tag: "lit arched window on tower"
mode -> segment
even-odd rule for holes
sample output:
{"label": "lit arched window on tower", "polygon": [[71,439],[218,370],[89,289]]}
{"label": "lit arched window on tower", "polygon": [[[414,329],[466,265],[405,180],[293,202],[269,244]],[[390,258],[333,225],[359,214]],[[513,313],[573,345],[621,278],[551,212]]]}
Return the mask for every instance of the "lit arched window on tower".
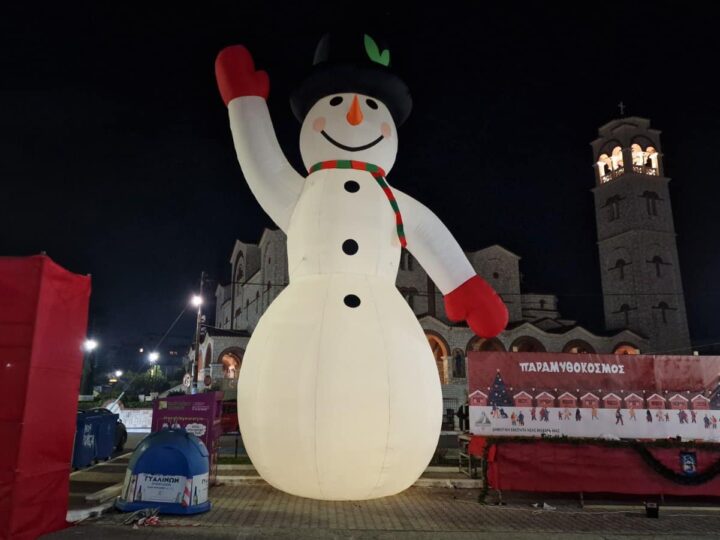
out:
{"label": "lit arched window on tower", "polygon": [[659,173],[659,155],[656,149],[652,146],[648,146],[645,151],[645,160],[644,164],[646,168],[646,173],[657,176]]}
{"label": "lit arched window on tower", "polygon": [[624,166],[622,151],[622,148],[619,146],[613,147],[611,160],[612,166],[613,171],[620,171]]}
{"label": "lit arched window on tower", "polygon": [[612,164],[612,159],[606,154],[604,153],[599,156],[597,164],[601,183],[608,182],[611,178],[611,174],[613,169]]}

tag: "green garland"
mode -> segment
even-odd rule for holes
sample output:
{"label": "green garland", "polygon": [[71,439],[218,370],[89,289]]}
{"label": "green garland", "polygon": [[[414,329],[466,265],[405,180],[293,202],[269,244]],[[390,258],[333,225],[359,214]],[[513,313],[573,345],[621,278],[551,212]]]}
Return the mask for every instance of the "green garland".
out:
{"label": "green garland", "polygon": [[712,480],[720,474],[720,458],[704,471],[693,475],[685,475],[674,471],[666,466],[654,457],[648,448],[676,448],[680,450],[687,449],[701,449],[720,453],[720,445],[712,443],[686,443],[670,439],[664,439],[646,442],[564,437],[548,437],[539,439],[530,437],[488,437],[483,451],[481,467],[483,484],[478,498],[479,502],[484,503],[489,490],[487,475],[489,451],[493,445],[499,445],[505,443],[525,443],[545,442],[560,444],[583,445],[589,444],[614,448],[631,448],[636,451],[648,466],[666,479],[682,485],[701,485]]}

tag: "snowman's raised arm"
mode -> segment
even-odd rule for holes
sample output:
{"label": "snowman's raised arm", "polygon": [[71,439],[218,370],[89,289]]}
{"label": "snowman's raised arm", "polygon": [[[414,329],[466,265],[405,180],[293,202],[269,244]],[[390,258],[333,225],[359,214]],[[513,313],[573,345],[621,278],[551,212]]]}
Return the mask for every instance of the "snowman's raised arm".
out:
{"label": "snowman's raised arm", "polygon": [[228,109],[235,148],[244,175],[252,192],[264,210],[282,230],[286,232],[296,202],[302,190],[304,178],[295,171],[284,156],[276,137],[266,102],[269,90],[269,79],[265,71],[256,71],[252,57],[244,46],[236,45],[222,49],[215,62],[216,76],[220,93]]}
{"label": "snowman's raised arm", "polygon": [[413,198],[393,188],[403,219],[407,248],[418,261],[443,294],[448,318],[454,321],[465,320],[475,333],[485,338],[494,337],[504,329],[508,320],[508,311],[502,300],[487,282],[477,275],[458,243],[444,224],[432,211]]}
{"label": "snowman's raised arm", "polygon": [[238,160],[251,191],[263,209],[282,230],[286,232],[293,210],[303,188],[304,178],[289,164],[282,151],[276,137],[265,100],[256,96],[247,96],[233,99],[228,106],[232,134]]}
{"label": "snowman's raised arm", "polygon": [[444,224],[432,211],[415,199],[393,188],[403,219],[405,233],[407,241],[407,248],[422,266],[438,288],[444,295],[449,293],[461,285],[476,274],[473,268],[458,243]]}

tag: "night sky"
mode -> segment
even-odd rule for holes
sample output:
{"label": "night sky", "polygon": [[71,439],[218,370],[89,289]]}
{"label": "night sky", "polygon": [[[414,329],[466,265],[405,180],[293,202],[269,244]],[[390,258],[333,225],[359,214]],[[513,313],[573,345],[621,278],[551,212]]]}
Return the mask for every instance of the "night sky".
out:
{"label": "night sky", "polygon": [[[300,126],[291,114],[288,96],[310,67],[315,45],[324,32],[347,25],[386,37],[395,68],[413,92],[414,110],[399,132],[401,150],[388,182],[423,201],[439,215],[467,251],[497,243],[522,256],[523,291],[558,293],[562,314],[600,330],[602,313],[592,193],[594,178],[590,145],[600,126],[619,115],[617,103],[624,101],[627,114],[651,118],[652,127],[663,131],[664,164],[669,177],[693,344],[720,342],[719,274],[720,113],[717,71],[720,43],[714,15],[691,3],[599,3],[594,9],[527,8],[515,3],[443,2],[437,9],[376,7],[356,3],[345,9],[298,3],[292,8],[266,2],[196,3],[194,8],[175,3],[72,2],[4,7],[0,22],[0,176],[3,188],[0,218],[0,255],[29,255],[44,251],[65,268],[92,275],[91,330],[104,345],[97,355],[109,365],[127,362],[129,352],[163,334],[196,288],[201,269],[220,282],[229,280],[229,259],[235,238],[256,243],[264,227],[273,225],[249,192],[235,157],[225,108],[217,92],[212,64],[221,47],[243,42],[271,79],[270,109],[280,141],[292,163],[300,168],[297,140]],[[189,345],[194,329],[193,315],[187,314],[171,334],[176,343]]]}

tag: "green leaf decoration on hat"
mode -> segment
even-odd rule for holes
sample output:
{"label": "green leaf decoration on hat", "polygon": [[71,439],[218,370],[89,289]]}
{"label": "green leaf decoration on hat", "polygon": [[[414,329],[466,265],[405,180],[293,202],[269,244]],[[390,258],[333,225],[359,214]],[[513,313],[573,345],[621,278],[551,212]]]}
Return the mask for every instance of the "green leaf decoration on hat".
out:
{"label": "green leaf decoration on hat", "polygon": [[372,37],[366,34],[364,36],[364,44],[366,52],[372,61],[388,67],[390,62],[390,53],[389,49],[386,49],[381,52],[378,46]]}

